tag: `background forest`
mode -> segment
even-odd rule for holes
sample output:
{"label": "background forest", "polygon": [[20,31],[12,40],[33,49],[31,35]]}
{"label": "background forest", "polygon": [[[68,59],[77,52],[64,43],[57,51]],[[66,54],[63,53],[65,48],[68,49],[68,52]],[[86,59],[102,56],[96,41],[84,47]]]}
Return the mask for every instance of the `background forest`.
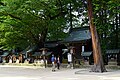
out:
{"label": "background forest", "polygon": [[[0,43],[1,49],[6,50],[18,49],[18,48],[22,50],[31,45],[39,45],[39,47],[43,47],[45,41],[62,40],[66,37],[69,30],[76,27],[80,27],[89,26],[88,14],[87,9],[87,1],[85,0],[0,0]],[[99,36],[102,49],[116,49],[120,48],[120,1],[118,0],[92,0],[93,9],[94,17],[94,22],[98,32],[98,36]]]}

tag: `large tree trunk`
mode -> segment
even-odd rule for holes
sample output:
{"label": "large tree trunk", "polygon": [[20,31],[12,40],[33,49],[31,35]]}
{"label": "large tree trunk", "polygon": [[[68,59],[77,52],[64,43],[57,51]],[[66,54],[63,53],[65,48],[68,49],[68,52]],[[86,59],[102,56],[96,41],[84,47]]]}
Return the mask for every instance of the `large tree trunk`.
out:
{"label": "large tree trunk", "polygon": [[[118,14],[116,12],[115,16],[116,14],[115,18],[116,16],[115,21],[116,28],[115,33],[115,47],[117,50],[118,46],[118,41],[119,43],[118,38]],[[116,9],[118,9],[117,7]]]}
{"label": "large tree trunk", "polygon": [[102,57],[100,44],[96,29],[96,28],[93,21],[93,17],[92,8],[92,4],[91,0],[87,0],[88,8],[88,13],[90,24],[90,28],[92,39],[93,52],[94,62],[94,67],[92,67],[92,72],[106,72],[106,71],[103,61]]}
{"label": "large tree trunk", "polygon": [[41,32],[41,36],[39,36],[39,43],[38,43],[40,48],[43,48],[45,43],[46,35],[47,37],[48,28],[46,27],[43,28],[45,29]]}
{"label": "large tree trunk", "polygon": [[70,1],[70,31],[71,31],[73,27],[72,22],[72,6]]}

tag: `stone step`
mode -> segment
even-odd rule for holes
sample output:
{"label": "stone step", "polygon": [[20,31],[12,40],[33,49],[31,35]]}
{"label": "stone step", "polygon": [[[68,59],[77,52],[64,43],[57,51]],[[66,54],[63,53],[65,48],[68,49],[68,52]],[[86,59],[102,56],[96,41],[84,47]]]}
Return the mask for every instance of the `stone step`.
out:
{"label": "stone step", "polygon": [[117,62],[108,62],[108,65],[117,65]]}

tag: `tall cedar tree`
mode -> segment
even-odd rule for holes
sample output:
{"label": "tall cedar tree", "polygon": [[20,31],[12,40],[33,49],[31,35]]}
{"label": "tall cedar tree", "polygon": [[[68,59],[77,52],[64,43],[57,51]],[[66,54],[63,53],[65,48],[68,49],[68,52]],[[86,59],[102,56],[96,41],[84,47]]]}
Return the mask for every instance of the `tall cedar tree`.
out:
{"label": "tall cedar tree", "polygon": [[93,17],[92,6],[92,1],[91,0],[87,0],[88,9],[88,13],[90,24],[90,28],[92,39],[93,52],[94,60],[94,68],[93,66],[91,71],[94,72],[106,72],[106,70],[103,62],[103,58],[102,57],[100,44],[97,32],[96,28],[93,21]]}

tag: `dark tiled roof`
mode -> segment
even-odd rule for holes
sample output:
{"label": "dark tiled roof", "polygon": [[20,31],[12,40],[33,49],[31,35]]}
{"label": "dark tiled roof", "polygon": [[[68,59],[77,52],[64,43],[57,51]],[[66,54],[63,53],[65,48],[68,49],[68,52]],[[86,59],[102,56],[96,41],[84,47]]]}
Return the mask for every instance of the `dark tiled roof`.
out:
{"label": "dark tiled roof", "polygon": [[91,39],[91,35],[89,29],[87,28],[78,28],[76,29],[77,28],[73,29],[67,38],[65,38],[64,42],[75,42],[87,40]]}
{"label": "dark tiled roof", "polygon": [[3,55],[0,56],[5,56],[9,55],[9,52],[4,52]]}
{"label": "dark tiled roof", "polygon": [[43,54],[40,52],[36,52],[31,56],[41,56]]}
{"label": "dark tiled roof", "polygon": [[46,55],[47,56],[51,55],[53,53],[51,52],[47,52]]}
{"label": "dark tiled roof", "polygon": [[92,54],[92,50],[91,52],[82,52],[81,55],[84,56],[88,57]]}
{"label": "dark tiled roof", "polygon": [[59,44],[55,43],[46,43],[43,45],[47,48],[55,47]]}
{"label": "dark tiled roof", "polygon": [[[42,52],[36,52],[31,56],[43,56]],[[48,52],[44,55],[46,56],[49,56],[52,52]]]}
{"label": "dark tiled roof", "polygon": [[113,49],[109,50],[106,50],[106,54],[116,54],[120,53],[120,49]]}

